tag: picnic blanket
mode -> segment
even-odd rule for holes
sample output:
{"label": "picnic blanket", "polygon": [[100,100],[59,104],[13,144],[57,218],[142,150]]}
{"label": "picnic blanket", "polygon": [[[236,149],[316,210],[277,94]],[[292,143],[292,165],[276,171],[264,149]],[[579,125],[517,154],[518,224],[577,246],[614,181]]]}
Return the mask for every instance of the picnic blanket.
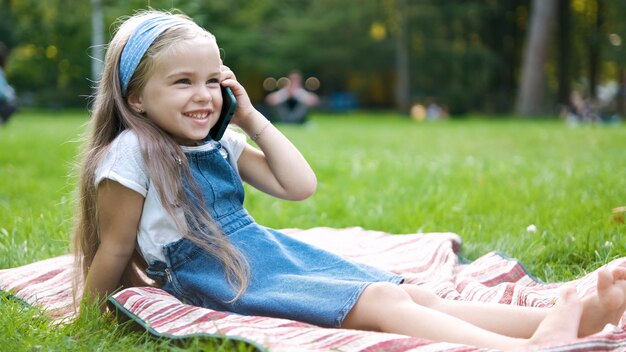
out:
{"label": "picnic blanket", "polygon": [[[460,257],[461,238],[453,233],[408,234],[396,235],[354,227],[341,229],[318,227],[306,230],[290,229],[285,232],[303,241],[311,243],[343,256],[404,275],[408,282],[427,286],[444,298],[540,307],[551,306],[558,294],[558,289],[563,283],[543,283],[533,278],[518,261],[495,252],[489,253],[472,262],[464,262]],[[275,352],[290,351],[344,351],[348,352],[395,351],[484,351],[472,346],[436,342],[394,334],[326,328],[289,320],[257,316],[245,316],[186,305],[162,290],[155,288],[142,287],[125,289],[109,297],[109,303],[123,315],[135,321],[150,333],[162,337],[177,338],[201,336],[247,342],[260,350]],[[0,289],[31,305],[43,308],[50,317],[61,322],[74,318],[71,289],[72,255],[64,255],[15,268],[0,270]],[[556,346],[545,347],[541,351],[626,351],[626,313],[617,327],[609,325],[600,333]],[[595,290],[596,277],[595,272],[568,283],[576,287],[580,295],[585,295]],[[626,257],[611,261],[610,266],[626,264]]]}

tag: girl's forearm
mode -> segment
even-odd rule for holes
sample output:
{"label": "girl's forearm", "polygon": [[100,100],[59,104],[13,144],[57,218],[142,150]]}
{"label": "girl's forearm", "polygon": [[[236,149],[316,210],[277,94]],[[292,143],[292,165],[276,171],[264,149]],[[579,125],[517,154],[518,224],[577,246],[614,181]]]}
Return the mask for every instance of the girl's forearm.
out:
{"label": "girl's forearm", "polygon": [[254,141],[263,153],[268,166],[271,172],[280,186],[284,191],[287,199],[298,200],[306,199],[314,193],[317,185],[317,180],[314,172],[306,160],[297,148],[293,145],[289,139],[285,136],[260,113],[255,111],[254,116],[248,119],[248,123],[241,127]]}
{"label": "girl's forearm", "polygon": [[119,286],[121,277],[130,258],[130,256],[111,253],[101,247],[99,248],[89,269],[85,284],[83,298],[92,303],[98,302],[102,311],[106,310],[105,300],[107,296],[115,291]]}

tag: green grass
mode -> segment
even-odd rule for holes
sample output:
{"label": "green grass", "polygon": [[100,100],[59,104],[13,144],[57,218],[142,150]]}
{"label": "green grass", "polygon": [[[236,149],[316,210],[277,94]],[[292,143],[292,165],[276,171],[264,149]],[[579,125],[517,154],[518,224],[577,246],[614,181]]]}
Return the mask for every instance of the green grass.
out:
{"label": "green grass", "polygon": [[[274,199],[248,187],[246,206],[259,223],[276,228],[325,226],[338,227],[357,226],[394,233],[435,232],[455,232],[463,237],[463,256],[474,259],[490,251],[500,251],[521,260],[536,277],[548,281],[572,279],[626,253],[624,248],[626,225],[612,220],[612,208],[626,205],[626,126],[580,126],[572,129],[559,121],[473,118],[432,123],[420,123],[389,114],[354,114],[333,116],[317,115],[305,126],[279,125],[301,150],[316,171],[319,183],[316,195],[304,202],[287,202]],[[19,114],[6,126],[0,128],[0,268],[13,267],[68,252],[73,208],[74,181],[71,171],[87,116],[85,112],[65,112],[57,114],[32,111]],[[4,300],[0,303],[0,343],[14,351],[79,349],[90,350],[176,350],[182,346],[154,339],[95,315],[61,328],[53,326],[34,309]],[[203,342],[193,341],[183,347],[198,350],[206,347]],[[537,227],[537,232],[525,231],[531,223]],[[214,349],[229,349],[213,345]]]}

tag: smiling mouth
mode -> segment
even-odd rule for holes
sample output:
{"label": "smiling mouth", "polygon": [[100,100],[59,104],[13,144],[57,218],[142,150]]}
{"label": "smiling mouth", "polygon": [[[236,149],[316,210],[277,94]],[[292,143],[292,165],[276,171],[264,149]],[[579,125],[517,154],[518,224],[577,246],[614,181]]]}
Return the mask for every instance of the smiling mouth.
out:
{"label": "smiling mouth", "polygon": [[202,112],[197,112],[187,113],[183,113],[184,116],[199,120],[206,119],[209,117],[210,113],[209,111],[206,111]]}

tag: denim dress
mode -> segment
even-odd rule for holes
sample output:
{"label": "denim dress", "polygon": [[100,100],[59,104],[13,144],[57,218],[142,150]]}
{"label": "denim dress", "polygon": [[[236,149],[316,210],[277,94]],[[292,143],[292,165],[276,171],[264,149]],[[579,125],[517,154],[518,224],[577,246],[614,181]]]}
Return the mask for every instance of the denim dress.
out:
{"label": "denim dress", "polygon": [[238,174],[220,152],[219,145],[215,149],[186,153],[192,176],[200,188],[206,205],[213,218],[232,243],[246,258],[250,266],[250,280],[246,291],[237,300],[232,301],[236,293],[229,284],[222,264],[200,247],[185,238],[167,245],[163,249],[167,262],[156,261],[150,264],[147,271],[149,276],[161,284],[163,289],[188,304],[246,315],[256,315],[290,319],[327,327],[339,327],[366,287],[373,282],[402,283],[403,277],[373,267],[350,261],[329,252],[297,240],[278,231],[257,224],[243,207],[244,189]]}

